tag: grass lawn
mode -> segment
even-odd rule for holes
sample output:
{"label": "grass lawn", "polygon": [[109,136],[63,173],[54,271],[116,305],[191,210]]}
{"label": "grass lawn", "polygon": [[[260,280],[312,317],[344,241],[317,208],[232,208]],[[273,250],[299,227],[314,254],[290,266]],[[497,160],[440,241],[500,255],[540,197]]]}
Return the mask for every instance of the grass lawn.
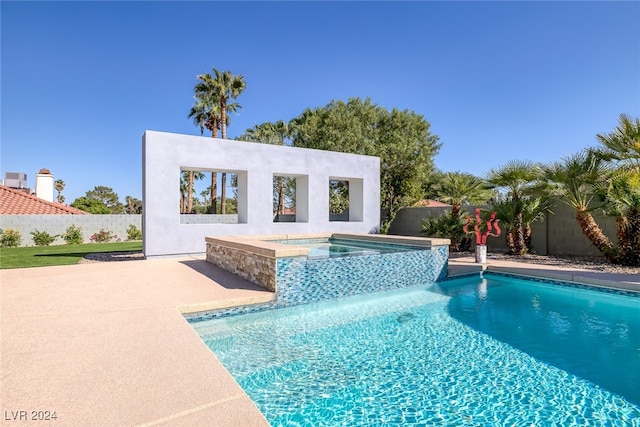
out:
{"label": "grass lawn", "polygon": [[142,241],[134,242],[106,243],[95,243],[71,245],[38,246],[30,247],[8,248],[0,248],[0,269],[32,267],[75,264],[86,255],[92,253],[97,253],[129,251],[142,251]]}

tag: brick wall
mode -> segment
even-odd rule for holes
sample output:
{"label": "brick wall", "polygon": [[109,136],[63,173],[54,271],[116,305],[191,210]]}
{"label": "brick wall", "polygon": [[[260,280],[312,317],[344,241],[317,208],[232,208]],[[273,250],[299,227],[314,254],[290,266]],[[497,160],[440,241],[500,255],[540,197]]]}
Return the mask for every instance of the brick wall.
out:
{"label": "brick wall", "polygon": [[[127,239],[127,228],[132,224],[141,230],[142,225],[142,215],[133,215],[123,214],[121,215],[0,215],[0,228],[3,229],[9,228],[18,230],[22,238],[22,246],[34,246],[33,239],[31,232],[36,230],[41,232],[45,231],[52,235],[60,235],[64,233],[69,226],[74,225],[80,227],[82,231],[84,242],[90,242],[90,236],[94,233],[98,232],[101,228],[112,232],[116,235],[123,241]],[[52,244],[65,244],[65,242],[60,236]]]}

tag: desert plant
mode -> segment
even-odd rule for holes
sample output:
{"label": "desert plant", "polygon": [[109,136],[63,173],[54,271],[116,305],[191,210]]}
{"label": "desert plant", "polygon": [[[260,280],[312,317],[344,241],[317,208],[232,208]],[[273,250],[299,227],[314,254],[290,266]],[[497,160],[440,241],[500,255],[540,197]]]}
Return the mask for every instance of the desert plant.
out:
{"label": "desert plant", "polygon": [[[510,161],[499,168],[490,170],[487,176],[487,181],[492,185],[504,191],[503,197],[509,201],[513,208],[513,218],[512,222],[513,226],[510,232],[512,240],[512,246],[509,247],[511,252],[516,255],[524,255],[527,251],[525,240],[523,220],[523,214],[524,204],[529,197],[540,191],[539,179],[542,174],[542,170],[540,166],[529,161]],[[498,218],[500,218],[500,212],[498,212]]]}
{"label": "desert plant", "polygon": [[447,238],[451,240],[450,249],[451,252],[464,252],[470,250],[472,241],[470,237],[466,236],[463,230],[464,218],[467,215],[465,211],[458,211],[460,216],[454,217],[450,211],[445,211],[440,217],[430,217],[423,219],[421,227],[421,232],[428,237]]}
{"label": "desert plant", "polygon": [[70,225],[72,226],[68,227],[62,237],[65,241],[67,245],[76,244],[80,244],[84,241],[81,228],[74,225]]}
{"label": "desert plant", "polygon": [[117,239],[117,238],[116,234],[115,236],[112,231],[106,230],[101,228],[99,232],[93,234],[90,238],[91,241],[97,243],[102,243],[109,242],[113,239]]}
{"label": "desert plant", "polygon": [[21,236],[19,230],[8,228],[4,230],[0,229],[0,247],[16,247],[20,246],[21,242]]}
{"label": "desert plant", "polygon": [[131,241],[138,240],[142,240],[143,234],[142,236],[142,231],[133,224],[131,224],[127,229],[127,240]]}
{"label": "desert plant", "polygon": [[52,235],[45,231],[40,231],[36,230],[31,232],[35,246],[48,246],[56,240],[59,235]]}

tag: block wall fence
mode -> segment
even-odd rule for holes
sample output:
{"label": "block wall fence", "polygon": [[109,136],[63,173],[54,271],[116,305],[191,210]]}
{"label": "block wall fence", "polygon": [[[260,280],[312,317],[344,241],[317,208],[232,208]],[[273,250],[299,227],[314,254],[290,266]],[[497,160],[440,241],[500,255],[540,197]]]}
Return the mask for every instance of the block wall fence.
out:
{"label": "block wall fence", "polygon": [[[600,256],[599,252],[583,234],[576,220],[575,210],[562,203],[557,202],[552,210],[554,214],[547,214],[544,221],[532,223],[532,244],[535,252],[542,255]],[[427,217],[438,217],[449,208],[440,208],[417,207],[415,208],[405,208],[400,210],[390,228],[389,234],[416,236],[424,236],[420,231],[422,220]],[[615,220],[609,217],[605,217],[597,212],[593,212],[594,218],[605,234],[615,245],[617,241]],[[495,238],[489,237],[487,240],[488,252],[507,252],[505,236],[503,233],[501,237]],[[466,212],[473,213],[475,207],[463,207]]]}
{"label": "block wall fence", "polygon": [[[22,237],[22,246],[33,246],[31,231],[46,231],[51,234],[62,234],[72,224],[82,228],[84,240],[88,243],[91,235],[103,228],[111,231],[123,240],[127,238],[126,230],[132,224],[142,230],[142,215],[0,215],[0,229],[10,228],[19,230]],[[582,233],[576,221],[574,211],[566,205],[558,203],[553,209],[554,214],[547,215],[544,222],[535,222],[532,227],[533,246],[536,253],[544,255],[561,255],[596,256],[600,254]],[[421,221],[426,217],[441,215],[447,208],[405,208],[400,210],[390,228],[389,234],[425,237],[420,232]],[[236,222],[234,215],[184,215],[184,222],[197,223],[206,222],[211,223],[215,221],[221,223]],[[615,220],[595,213],[593,214],[597,222],[612,242],[616,242]],[[507,247],[504,235],[498,238],[488,238],[488,252],[507,252]],[[53,244],[65,244],[64,240],[58,238]],[[205,252],[204,240],[201,245],[201,253]],[[473,212],[473,207],[464,209]]]}
{"label": "block wall fence", "polygon": [[[70,225],[81,227],[84,241],[89,244],[91,235],[102,229],[110,231],[123,241],[127,240],[127,230],[131,224],[142,230],[142,215],[126,214],[118,215],[0,215],[0,229],[10,228],[19,230],[22,239],[21,246],[34,246],[32,232],[37,230],[41,232],[45,231],[52,235],[62,235]],[[63,238],[59,237],[51,245],[65,244]]]}

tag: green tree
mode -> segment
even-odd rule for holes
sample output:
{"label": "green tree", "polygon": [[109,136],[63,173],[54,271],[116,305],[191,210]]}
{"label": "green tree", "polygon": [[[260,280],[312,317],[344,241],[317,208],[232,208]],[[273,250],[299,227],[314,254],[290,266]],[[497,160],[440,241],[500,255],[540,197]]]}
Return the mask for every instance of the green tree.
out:
{"label": "green tree", "polygon": [[[189,112],[188,117],[192,119],[195,125],[200,128],[201,136],[204,132],[204,128],[210,129],[212,138],[217,138],[221,120],[219,104],[217,101],[216,88],[209,84],[211,80],[210,74],[197,75],[199,81],[194,88],[196,102]],[[213,170],[211,173],[210,197],[211,205],[210,213],[216,213],[217,193],[217,173]],[[186,200],[185,198],[181,211],[182,212],[186,211]],[[188,177],[186,182],[193,181],[193,177]],[[186,189],[180,194],[189,194]]]}
{"label": "green tree", "polygon": [[[213,138],[217,137],[217,130],[221,130],[222,138],[226,140],[226,128],[229,123],[228,112],[235,112],[242,107],[231,101],[238,97],[247,87],[243,75],[234,75],[229,71],[220,71],[213,67],[213,74],[207,73],[198,75],[198,82],[194,88],[196,103],[190,111],[189,116],[200,129],[203,134],[203,126],[211,130]],[[217,197],[217,173],[213,171],[211,177],[211,199],[212,213],[216,213]],[[226,203],[226,173],[222,173],[221,213],[225,213]]]}
{"label": "green tree", "polygon": [[218,128],[218,124],[209,123],[210,116],[210,112],[207,104],[204,100],[196,98],[196,103],[191,108],[187,117],[192,119],[195,126],[199,127],[201,136],[204,134],[205,127],[212,132],[212,137],[214,137],[214,131],[217,132]]}
{"label": "green tree", "polygon": [[119,214],[124,213],[124,207],[119,200],[117,193],[114,192],[112,188],[104,186],[95,186],[93,190],[87,191],[85,195],[74,200],[71,204],[71,206],[93,214]]}
{"label": "green tree", "polygon": [[444,203],[452,204],[451,215],[455,218],[459,218],[461,210],[463,205],[472,204],[485,204],[490,198],[494,196],[494,192],[485,181],[468,173],[458,172],[447,172],[435,176],[435,180],[436,184],[434,190],[436,199]]}
{"label": "green tree", "polygon": [[636,171],[640,170],[640,118],[632,118],[622,113],[619,117],[619,124],[612,132],[603,134],[597,134],[596,137],[603,147],[596,152],[603,158],[616,162],[616,165],[627,170]]}
{"label": "green tree", "polygon": [[551,209],[553,205],[547,195],[539,197],[530,197],[526,198],[523,204],[522,214],[523,222],[523,237],[527,253],[532,253],[534,249],[532,243],[532,222],[542,222],[546,219],[546,214],[551,212]]}
{"label": "green tree", "polygon": [[[514,255],[515,251],[514,235],[516,235],[515,228],[515,219],[516,215],[515,210],[515,205],[510,198],[507,198],[501,195],[499,195],[490,201],[490,210],[496,212],[496,218],[500,220],[499,225],[505,238],[506,243],[510,253]],[[523,242],[524,240],[524,232],[523,234]]]}
{"label": "green tree", "polygon": [[[227,111],[236,112],[240,104],[228,102],[235,99],[246,89],[246,84],[243,75],[234,75],[229,71],[220,72],[214,68],[214,72],[219,86],[219,98],[221,117],[221,124],[222,138],[226,140],[226,128],[229,121],[227,115]],[[226,182],[227,174],[223,172],[221,175],[222,184],[221,195],[221,213],[226,214]]]}
{"label": "green tree", "polygon": [[240,104],[229,102],[239,97],[242,92],[246,89],[246,83],[243,75],[234,75],[229,71],[224,71],[220,72],[214,68],[215,79],[216,83],[219,88],[218,92],[221,117],[221,132],[223,140],[227,138],[226,129],[228,123],[227,112],[236,112],[240,108]]}
{"label": "green tree", "polygon": [[334,180],[329,180],[329,214],[340,214],[346,210],[349,206],[349,190],[348,181]]}
{"label": "green tree", "polygon": [[605,213],[616,218],[618,245],[617,261],[622,264],[634,266],[640,265],[640,119],[621,114],[619,118],[619,124],[612,132],[596,136],[601,145],[600,149],[596,150],[598,156],[610,162],[614,170],[611,175],[606,189],[602,198],[605,204]]}
{"label": "green tree", "polygon": [[70,205],[75,208],[79,209],[92,214],[109,214],[111,213],[109,209],[102,201],[84,196],[75,199]]}
{"label": "green tree", "polygon": [[524,236],[523,215],[524,205],[529,197],[533,196],[539,188],[538,179],[541,173],[539,166],[527,161],[511,161],[499,168],[490,170],[487,177],[487,181],[494,186],[505,191],[506,198],[513,206],[513,226],[512,230],[513,236],[513,248],[510,248],[514,255],[524,255],[527,250]]}
{"label": "green tree", "polygon": [[387,114],[384,114],[380,123],[377,155],[381,157],[381,186],[382,208],[389,210],[389,215],[383,223],[382,229],[385,233],[401,207],[410,206],[422,198],[422,182],[426,180],[433,170],[433,158],[439,149],[438,138],[430,133],[430,125],[422,115],[406,110],[402,111],[394,109]]}
{"label": "green tree", "polygon": [[95,186],[94,189],[86,192],[86,196],[87,198],[96,200],[101,202],[109,209],[109,213],[114,214],[120,214],[124,212],[124,206],[119,200],[118,194],[114,192],[112,188],[104,186]]}
{"label": "green tree", "polygon": [[134,197],[130,196],[126,196],[125,199],[125,213],[130,214],[141,214],[142,212],[142,201]]}
{"label": "green tree", "polygon": [[63,180],[59,179],[58,179],[54,181],[54,188],[56,189],[57,193],[57,202],[59,203],[63,203],[65,199],[63,195],[62,194],[63,189],[65,188],[65,184]]}
{"label": "green tree", "polygon": [[187,203],[189,184],[188,186],[189,178],[189,171],[183,171],[180,175],[179,189],[180,195],[180,213],[183,214],[187,213]]}
{"label": "green tree", "polygon": [[[275,122],[266,122],[252,127],[246,130],[242,135],[236,139],[250,142],[256,142],[273,145],[287,145],[288,138],[290,137],[290,131],[288,123],[280,120]],[[276,176],[274,182],[276,188],[277,198],[274,202],[274,213],[283,214],[286,204],[286,197],[288,193],[291,194],[291,187],[295,188],[295,179],[281,176]]]}
{"label": "green tree", "polygon": [[351,98],[346,102],[333,100],[324,107],[306,110],[299,116],[290,122],[291,138],[294,146],[376,156],[381,158],[381,206],[387,213],[380,230],[385,233],[400,208],[410,205],[421,198],[422,194],[421,184],[433,170],[433,158],[440,148],[438,137],[430,133],[430,125],[423,116],[411,111],[394,109],[390,111],[375,104],[369,99]]}
{"label": "green tree", "polygon": [[616,231],[618,243],[618,248],[616,261],[621,264],[631,266],[640,266],[640,174],[627,170],[617,170],[612,176],[606,189],[605,202],[605,214],[616,218]]}
{"label": "green tree", "polygon": [[440,217],[428,217],[423,219],[421,226],[421,232],[428,237],[445,238],[450,239],[450,251],[454,252],[469,251],[471,247],[472,240],[464,233],[463,228],[467,214],[465,211],[458,211],[458,215],[454,216],[452,211],[445,211]]}
{"label": "green tree", "polygon": [[[194,124],[199,127],[202,136],[205,128],[209,129],[212,133],[212,137],[217,137],[217,132],[219,128],[219,117],[217,104],[213,102],[212,98],[205,93],[200,94],[201,98],[198,98],[198,94],[196,92],[196,102],[189,112],[188,117],[192,119]],[[193,188],[195,178],[194,175],[194,171],[189,171],[187,179],[188,187]],[[212,184],[217,184],[216,180],[217,176],[215,172],[212,172]],[[181,214],[185,211],[188,203],[185,202],[181,208]],[[185,190],[184,194],[188,194],[190,199],[191,198],[192,191]]]}
{"label": "green tree", "polygon": [[248,129],[240,136],[235,139],[252,142],[258,142],[273,145],[288,145],[288,140],[290,137],[290,129],[289,124],[281,120],[274,122],[265,122]]}
{"label": "green tree", "polygon": [[187,181],[186,198],[187,196],[185,210],[189,213],[193,212],[193,197],[195,192],[194,187],[195,180],[199,180],[204,179],[204,173],[197,171],[190,170],[183,172]]}
{"label": "green tree", "polygon": [[550,164],[543,167],[543,177],[550,185],[551,195],[557,198],[562,202],[576,210],[576,219],[583,233],[596,248],[611,262],[615,262],[616,252],[614,246],[597,223],[591,212],[602,206],[596,203],[596,189],[599,182],[610,173],[602,157],[596,155],[591,151],[585,151],[563,158],[559,161]]}
{"label": "green tree", "polygon": [[[439,172],[432,174],[429,178],[429,186],[432,197],[444,203],[452,204],[451,213],[437,218],[424,218],[421,231],[431,237],[443,237],[451,239],[450,251],[464,251],[469,249],[471,240],[462,230],[464,220],[460,217],[468,215],[462,213],[462,206],[470,204],[485,204],[495,193],[485,181],[468,173],[458,172],[451,172],[443,173]],[[459,224],[460,230],[455,229]]]}
{"label": "green tree", "polygon": [[200,196],[202,197],[203,205],[207,206],[209,202],[207,197],[210,195],[210,188],[208,187],[200,192]]}

